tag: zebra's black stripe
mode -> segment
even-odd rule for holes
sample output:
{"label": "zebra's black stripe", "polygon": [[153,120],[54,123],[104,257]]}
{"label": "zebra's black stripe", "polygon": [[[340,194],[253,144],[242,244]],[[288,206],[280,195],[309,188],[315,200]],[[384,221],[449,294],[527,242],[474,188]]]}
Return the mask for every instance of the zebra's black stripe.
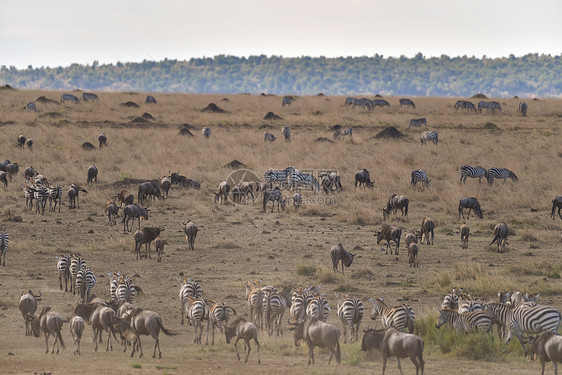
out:
{"label": "zebra's black stripe", "polygon": [[3,261],[2,265],[5,266],[5,261],[9,243],[9,237],[8,233],[4,232],[0,232],[0,259],[1,261],[3,256]]}

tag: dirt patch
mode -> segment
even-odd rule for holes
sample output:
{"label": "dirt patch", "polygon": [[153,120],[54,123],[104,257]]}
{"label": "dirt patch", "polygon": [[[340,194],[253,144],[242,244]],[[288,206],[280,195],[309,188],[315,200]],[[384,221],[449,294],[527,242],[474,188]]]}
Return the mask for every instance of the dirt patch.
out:
{"label": "dirt patch", "polygon": [[121,103],[121,106],[131,108],[139,108],[139,105],[131,101],[128,101],[124,103]]}
{"label": "dirt patch", "polygon": [[38,116],[41,118],[49,118],[53,119],[62,118],[65,116],[61,113],[55,112],[48,112]]}
{"label": "dirt patch", "polygon": [[227,113],[229,112],[223,109],[222,109],[215,104],[214,103],[210,103],[209,105],[201,110],[201,112],[206,113],[206,112],[215,113]]}
{"label": "dirt patch", "polygon": [[245,168],[246,166],[245,164],[237,160],[233,160],[229,163],[224,165],[223,167],[226,168],[236,169]]}
{"label": "dirt patch", "polygon": [[317,112],[313,112],[312,115],[314,115],[319,116],[324,114],[320,111],[315,111]]}
{"label": "dirt patch", "polygon": [[479,99],[487,99],[487,96],[481,93],[479,93],[474,95],[470,98]]}
{"label": "dirt patch", "polygon": [[329,143],[333,143],[335,142],[327,138],[323,137],[320,137],[316,139],[315,138],[314,142],[322,142]]}
{"label": "dirt patch", "polygon": [[138,117],[134,118],[134,119],[129,122],[131,123],[145,123],[149,122],[149,121],[142,117]]}
{"label": "dirt patch", "polygon": [[399,130],[394,127],[387,127],[373,137],[376,139],[381,138],[390,138],[394,139],[398,138],[403,138],[404,136]]}
{"label": "dirt patch", "polygon": [[274,113],[272,112],[268,112],[264,117],[263,119],[268,120],[281,120],[282,118]]}
{"label": "dirt patch", "polygon": [[41,96],[37,98],[36,101],[43,104],[58,104],[60,103],[56,101],[48,98],[44,96]]}

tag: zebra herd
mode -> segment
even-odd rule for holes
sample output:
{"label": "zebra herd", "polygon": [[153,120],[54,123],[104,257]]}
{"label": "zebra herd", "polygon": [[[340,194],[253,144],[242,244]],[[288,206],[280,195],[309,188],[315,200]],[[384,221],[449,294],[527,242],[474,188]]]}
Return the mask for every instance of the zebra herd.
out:
{"label": "zebra herd", "polygon": [[67,255],[62,255],[57,262],[57,269],[59,276],[59,287],[62,291],[62,281],[64,278],[65,286],[65,292],[68,291],[68,283],[70,280],[70,291],[75,295],[77,290],[82,301],[87,302],[92,298],[90,293],[96,284],[96,278],[94,273],[91,269],[86,267],[86,260],[81,257],[81,254],[77,253]]}
{"label": "zebra herd", "polygon": [[468,177],[473,178],[478,178],[480,184],[482,178],[485,177],[489,185],[493,184],[494,179],[501,179],[505,182],[507,179],[511,179],[513,182],[517,182],[518,180],[517,176],[511,171],[507,169],[503,168],[498,168],[494,167],[487,170],[481,166],[462,165],[460,168],[461,175],[460,180],[460,184],[465,183]]}
{"label": "zebra herd", "polygon": [[[345,100],[344,106],[354,108],[358,106],[366,110],[372,110],[377,106],[390,108],[390,103],[383,99],[376,99],[372,100],[365,98],[359,98],[347,97]],[[401,103],[400,105],[406,105]],[[412,104],[414,103],[410,101]],[[415,104],[413,107],[415,108]]]}

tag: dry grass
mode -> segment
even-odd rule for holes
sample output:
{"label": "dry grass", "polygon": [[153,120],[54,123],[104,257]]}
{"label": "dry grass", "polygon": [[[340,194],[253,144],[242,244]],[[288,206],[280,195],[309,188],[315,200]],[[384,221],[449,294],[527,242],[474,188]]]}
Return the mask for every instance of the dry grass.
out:
{"label": "dry grass", "polygon": [[[4,158],[19,163],[21,171],[30,165],[66,190],[71,182],[85,182],[87,167],[94,162],[100,171],[98,186],[87,186],[88,193],[80,196],[80,210],[69,210],[65,199],[60,213],[46,212],[43,217],[24,209],[21,172],[6,189],[1,189],[0,227],[12,235],[6,267],[0,268],[1,346],[16,354],[3,361],[3,372],[12,373],[47,371],[73,373],[70,349],[57,357],[42,354],[43,341],[23,336],[23,321],[16,305],[21,290],[42,290],[43,303],[69,315],[77,297],[58,291],[55,256],[72,251],[82,252],[97,276],[116,271],[133,275],[146,293],[135,303],[159,312],[166,327],[182,334],[161,339],[164,360],[150,360],[151,339],[144,339],[145,358],[134,361],[119,351],[90,353],[91,342],[83,339],[82,362],[87,370],[105,373],[140,371],[132,367],[139,363],[143,371],[160,372],[155,363],[170,374],[181,368],[218,373],[239,373],[255,366],[254,352],[247,367],[237,362],[231,347],[220,337],[219,344],[209,348],[192,345],[193,327],[179,325],[178,280],[180,272],[201,282],[205,296],[230,303],[241,315],[246,312],[243,282],[258,278],[269,284],[294,287],[321,284],[335,312],[334,292],[349,292],[362,298],[383,296],[392,305],[401,297],[410,297],[417,316],[434,316],[443,294],[458,286],[486,300],[494,297],[497,291],[517,289],[541,294],[543,303],[561,306],[560,221],[549,218],[552,198],[559,193],[561,101],[551,100],[532,101],[526,119],[516,112],[518,100],[500,100],[505,112],[499,115],[456,113],[452,107],[456,99],[415,97],[416,111],[398,108],[398,98],[387,98],[393,107],[368,113],[344,108],[341,97],[301,97],[289,107],[281,107],[281,97],[228,95],[229,102],[220,101],[225,95],[188,95],[155,94],[158,105],[144,106],[145,93],[99,93],[100,103],[37,105],[39,113],[25,113],[22,107],[42,94],[57,101],[60,92],[4,91],[0,93],[1,148]],[[268,168],[338,169],[344,188],[333,205],[307,205],[298,211],[262,213],[259,198],[254,206],[214,205],[212,190],[232,172],[223,166],[236,159],[261,176]],[[152,202],[148,225],[164,226],[167,243],[162,264],[154,260],[133,261],[131,234],[122,234],[122,226],[109,227],[103,211],[105,201],[124,187],[136,195],[136,185],[123,185],[123,178],[154,179],[170,173],[175,171],[201,182],[201,190],[184,190],[172,186],[169,200]],[[388,223],[400,226],[404,232],[419,228],[423,217],[432,216],[438,224],[434,246],[420,245],[419,268],[409,268],[403,243],[400,255],[384,255],[372,234],[383,226],[381,209],[393,192],[410,197],[409,218],[392,215]],[[260,333],[263,343],[262,372],[279,373],[304,368],[306,349],[294,350],[290,333],[278,338]],[[536,364],[508,361],[495,364],[451,358],[429,350],[426,371],[448,374],[452,365],[469,374],[482,372],[536,373]],[[490,187],[472,180],[460,186],[459,166],[463,164],[504,167],[514,171],[521,180],[517,183],[497,181]],[[476,195],[482,206],[485,219],[467,219],[472,234],[468,250],[460,249],[458,199]],[[328,249],[339,242],[358,256],[345,274],[333,273]],[[355,346],[346,346],[338,373],[348,374],[372,368],[372,363],[362,362]],[[440,145],[419,146],[420,129],[407,128],[409,118],[427,117],[429,129],[439,131]],[[505,220],[511,228],[507,253],[497,254],[494,247],[488,248],[496,222]],[[331,144],[312,142],[319,137],[333,138],[329,128],[337,124],[354,127],[353,143],[346,139]],[[279,136],[283,125],[292,126],[293,142],[263,143],[264,124]],[[424,168],[433,180],[426,192],[410,188],[410,171]],[[181,224],[189,218],[199,226],[194,252],[188,251]],[[375,189],[353,189],[355,171],[367,167],[375,181]],[[372,138],[386,126],[394,126],[406,136],[401,141]],[[108,137],[108,148],[86,152],[79,146],[87,141],[97,145],[97,135],[103,131]],[[15,142],[19,133],[34,139],[34,150],[19,149]],[[108,280],[100,276],[94,293],[108,298]],[[319,354],[313,371],[330,372],[325,354]],[[206,114],[199,111],[213,101],[228,114]],[[148,111],[156,119],[150,123],[132,124],[128,122]],[[182,124],[193,124],[193,137],[177,135]],[[213,134],[210,140],[203,140],[201,128],[211,125]],[[268,121],[262,119],[271,110],[284,120]],[[119,106],[128,100],[141,104],[136,110]],[[304,192],[305,202],[325,196]],[[63,335],[69,348],[72,344],[65,325]],[[329,321],[340,326],[334,313]]]}

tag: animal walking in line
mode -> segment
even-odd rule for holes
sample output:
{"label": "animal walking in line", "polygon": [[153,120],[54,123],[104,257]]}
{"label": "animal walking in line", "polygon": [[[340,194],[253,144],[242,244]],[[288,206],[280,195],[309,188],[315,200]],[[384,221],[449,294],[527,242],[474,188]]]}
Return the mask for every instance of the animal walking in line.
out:
{"label": "animal walking in line", "polygon": [[184,231],[186,239],[187,242],[188,240],[189,248],[189,249],[193,251],[194,249],[194,244],[196,236],[197,236],[198,230],[197,226],[190,220],[186,222],[184,222],[185,227]]}
{"label": "animal walking in line", "polygon": [[57,312],[52,310],[49,306],[45,306],[38,316],[28,318],[30,322],[34,337],[39,337],[42,331],[45,337],[45,344],[46,346],[45,353],[48,353],[49,346],[48,341],[50,336],[53,335],[54,337],[51,354],[54,354],[55,344],[57,348],[57,355],[59,352],[59,344],[64,350],[65,348],[61,333],[63,322],[61,315]]}
{"label": "animal walking in line", "polygon": [[409,263],[410,267],[419,267],[418,260],[418,256],[419,248],[417,244],[415,243],[411,243],[408,247],[408,251]]}
{"label": "animal walking in line", "polygon": [[507,243],[507,239],[509,231],[507,224],[505,222],[501,222],[496,225],[494,229],[494,238],[490,244],[491,245],[495,243],[497,243],[497,252],[502,253],[503,253],[505,246]]}
{"label": "animal walking in line", "polygon": [[470,234],[470,230],[469,226],[463,223],[460,227],[461,241],[461,248],[466,249],[468,249],[468,243]]}
{"label": "animal walking in line", "polygon": [[[434,230],[436,226],[436,224],[434,220],[430,217],[425,217],[422,222],[421,227],[421,241],[423,244],[424,235],[428,245],[433,245],[434,235]],[[431,243],[430,240],[430,234],[431,236]]]}
{"label": "animal walking in line", "polygon": [[259,351],[260,345],[258,339],[258,331],[257,326],[253,323],[249,322],[245,319],[241,317],[238,317],[225,329],[226,343],[229,344],[232,338],[236,337],[236,340],[234,344],[235,349],[238,360],[240,360],[240,356],[237,348],[237,344],[239,340],[244,340],[244,350],[246,354],[245,363],[247,363],[251,350],[250,341],[253,340],[257,346],[258,366],[260,363],[260,356]]}

